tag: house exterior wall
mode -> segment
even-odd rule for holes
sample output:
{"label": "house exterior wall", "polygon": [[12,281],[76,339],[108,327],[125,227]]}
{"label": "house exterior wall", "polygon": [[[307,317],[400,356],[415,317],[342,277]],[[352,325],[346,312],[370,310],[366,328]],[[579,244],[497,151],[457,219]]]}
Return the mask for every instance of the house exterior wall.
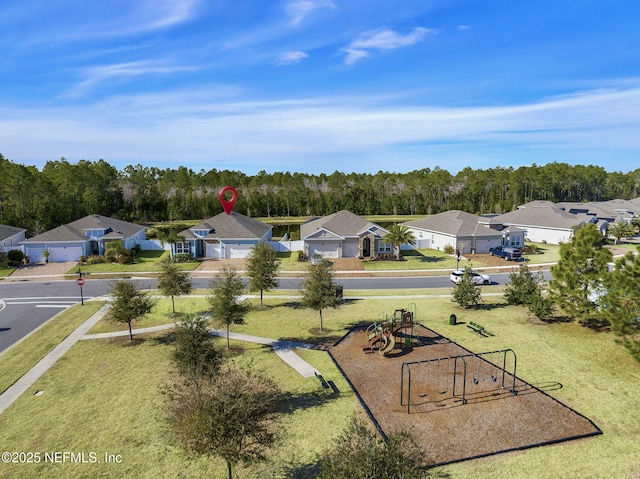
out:
{"label": "house exterior wall", "polygon": [[78,241],[74,242],[45,242],[27,243],[23,245],[25,255],[29,257],[29,261],[33,263],[45,261],[44,252],[45,249],[49,251],[50,255],[49,261],[54,262],[79,261],[81,256],[88,255],[88,242],[83,242]]}
{"label": "house exterior wall", "polygon": [[518,226],[525,231],[525,238],[529,241],[539,243],[559,244],[569,242],[573,234],[573,230],[553,229],[530,226]]}
{"label": "house exterior wall", "polygon": [[409,230],[412,232],[416,239],[420,244],[424,244],[424,242],[428,242],[430,248],[443,251],[446,246],[450,245],[454,248],[461,246],[466,249],[466,251],[460,250],[461,254],[470,254],[472,245],[470,241],[463,242],[464,244],[459,245],[455,237],[450,235],[446,235],[438,232],[428,231],[410,226]]}
{"label": "house exterior wall", "polygon": [[21,242],[25,240],[25,232],[23,231],[7,237],[0,242],[0,250],[7,252],[14,249],[22,249]]}

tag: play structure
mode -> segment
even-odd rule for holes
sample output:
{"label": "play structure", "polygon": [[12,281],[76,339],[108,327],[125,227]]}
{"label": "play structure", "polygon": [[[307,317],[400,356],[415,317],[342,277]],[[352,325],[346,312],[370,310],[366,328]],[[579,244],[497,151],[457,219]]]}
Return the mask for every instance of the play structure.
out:
{"label": "play structure", "polygon": [[398,346],[402,346],[401,340],[404,339],[404,347],[411,347],[415,330],[416,314],[416,307],[415,303],[411,303],[404,309],[396,309],[391,317],[383,313],[383,317],[381,321],[373,323],[366,329],[368,344],[362,349],[367,352],[376,352],[384,356],[386,356]]}
{"label": "play structure", "polygon": [[510,349],[467,354],[403,363],[401,371],[401,383],[400,400],[401,406],[407,406],[407,413],[411,413],[411,405],[430,403],[437,407],[444,406],[446,401],[450,399],[459,401],[463,404],[467,404],[469,395],[477,396],[500,389],[516,395],[516,368],[517,362],[516,353]]}

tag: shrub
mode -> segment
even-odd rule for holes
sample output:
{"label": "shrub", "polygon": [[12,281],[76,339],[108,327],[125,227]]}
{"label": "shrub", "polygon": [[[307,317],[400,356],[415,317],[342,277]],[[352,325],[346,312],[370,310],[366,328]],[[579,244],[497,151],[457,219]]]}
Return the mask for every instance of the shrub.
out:
{"label": "shrub", "polygon": [[450,244],[448,244],[444,246],[443,250],[445,254],[455,254],[455,248]]}
{"label": "shrub", "polygon": [[87,263],[88,257],[84,255],[81,255],[79,259],[80,262],[83,263]]}
{"label": "shrub", "polygon": [[189,253],[183,253],[179,254],[176,254],[173,258],[173,262],[177,263],[181,263],[190,262],[194,260],[193,255]]}
{"label": "shrub", "polygon": [[19,265],[25,257],[23,252],[20,250],[14,249],[7,252],[7,259],[11,262],[15,262]]}
{"label": "shrub", "polygon": [[88,265],[104,263],[105,261],[103,257],[98,255],[92,255],[87,258],[85,256],[85,261]]}

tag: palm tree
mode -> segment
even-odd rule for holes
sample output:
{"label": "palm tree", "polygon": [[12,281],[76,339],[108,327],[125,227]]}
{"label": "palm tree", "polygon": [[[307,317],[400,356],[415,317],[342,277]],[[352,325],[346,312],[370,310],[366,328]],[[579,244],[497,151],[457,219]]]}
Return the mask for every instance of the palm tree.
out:
{"label": "palm tree", "polygon": [[170,253],[170,257],[173,258],[173,245],[180,242],[184,242],[185,240],[184,236],[179,235],[178,228],[170,226],[168,227],[156,227],[156,236],[160,241],[164,248],[164,244],[167,243],[171,246],[169,251]]}
{"label": "palm tree", "polygon": [[416,245],[416,239],[414,235],[407,226],[397,224],[393,224],[387,230],[387,232],[382,239],[385,243],[389,243],[394,245],[396,252],[396,260],[400,261],[400,249],[403,244],[408,244],[412,246]]}
{"label": "palm tree", "polygon": [[623,237],[629,237],[633,236],[634,232],[634,227],[629,223],[625,221],[618,221],[613,223],[608,226],[607,231],[608,235],[614,237],[616,241],[617,245]]}

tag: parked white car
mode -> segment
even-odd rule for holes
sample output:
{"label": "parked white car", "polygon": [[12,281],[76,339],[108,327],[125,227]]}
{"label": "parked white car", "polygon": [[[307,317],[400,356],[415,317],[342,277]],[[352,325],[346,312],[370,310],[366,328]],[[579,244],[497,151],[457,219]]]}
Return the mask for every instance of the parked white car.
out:
{"label": "parked white car", "polygon": [[[491,284],[491,276],[483,274],[473,271],[471,271],[472,278],[473,282],[477,285],[487,285]],[[463,270],[453,270],[450,276],[450,280],[454,283],[457,284],[461,282],[465,271]]]}

